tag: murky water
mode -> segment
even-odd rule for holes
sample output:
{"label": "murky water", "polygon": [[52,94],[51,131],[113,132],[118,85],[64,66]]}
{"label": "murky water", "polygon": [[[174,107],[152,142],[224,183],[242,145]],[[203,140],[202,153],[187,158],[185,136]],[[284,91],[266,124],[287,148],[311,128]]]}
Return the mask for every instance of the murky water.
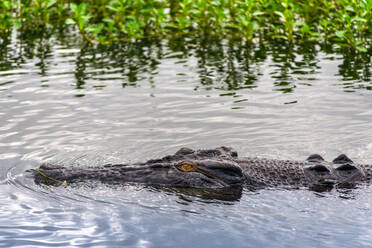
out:
{"label": "murky water", "polygon": [[52,37],[48,39],[24,40],[14,37],[7,42],[3,40],[0,50],[0,168],[0,247],[260,247],[372,247],[372,188],[363,185],[351,192],[331,192],[320,195],[306,190],[266,190],[255,192],[244,192],[238,201],[205,200],[164,191],[133,186],[117,189],[101,185],[94,188],[45,188],[35,185],[25,171],[45,161],[56,161],[76,166],[96,166],[113,162],[136,162],[171,154],[181,147],[208,148],[224,145],[235,147],[241,156],[256,156],[284,159],[303,159],[312,153],[319,153],[329,160],[344,152],[357,162],[372,163],[372,111],[371,54],[356,54],[333,46],[323,47],[309,44],[300,46],[272,43],[250,45],[229,41],[217,41],[169,40],[122,44],[106,48],[85,46],[73,37]]}

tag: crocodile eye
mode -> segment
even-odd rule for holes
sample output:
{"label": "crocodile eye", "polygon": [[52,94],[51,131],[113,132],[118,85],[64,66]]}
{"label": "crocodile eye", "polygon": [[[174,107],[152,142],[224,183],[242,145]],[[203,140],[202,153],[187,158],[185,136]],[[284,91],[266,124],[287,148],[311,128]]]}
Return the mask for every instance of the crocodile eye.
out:
{"label": "crocodile eye", "polygon": [[176,165],[177,168],[182,171],[187,172],[196,171],[196,168],[194,164],[193,163],[183,162],[181,163]]}
{"label": "crocodile eye", "polygon": [[192,171],[193,170],[193,166],[188,164],[183,164],[182,166],[181,164],[181,169],[184,171]]}

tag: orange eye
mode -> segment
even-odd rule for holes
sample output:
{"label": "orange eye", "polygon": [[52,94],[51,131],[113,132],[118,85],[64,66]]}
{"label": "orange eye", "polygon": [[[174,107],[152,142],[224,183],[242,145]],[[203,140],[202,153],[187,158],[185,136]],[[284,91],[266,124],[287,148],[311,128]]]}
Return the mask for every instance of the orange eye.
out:
{"label": "orange eye", "polygon": [[188,164],[184,164],[181,166],[182,170],[186,171],[190,171],[193,170],[193,166]]}
{"label": "orange eye", "polygon": [[195,169],[193,165],[191,164],[185,163],[181,163],[183,164],[180,164],[176,167],[182,171],[186,172],[195,171]]}

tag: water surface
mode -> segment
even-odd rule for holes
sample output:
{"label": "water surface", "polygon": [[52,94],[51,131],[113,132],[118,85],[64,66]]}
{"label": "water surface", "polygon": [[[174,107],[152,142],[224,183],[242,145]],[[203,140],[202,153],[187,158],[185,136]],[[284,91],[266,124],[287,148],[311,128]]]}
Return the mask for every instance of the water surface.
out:
{"label": "water surface", "polygon": [[7,41],[3,39],[0,51],[0,194],[0,247],[7,247],[285,247],[370,247],[372,243],[372,222],[371,218],[372,188],[364,185],[350,192],[334,192],[319,194],[305,190],[264,190],[256,192],[243,192],[241,199],[235,201],[207,200],[139,186],[112,188],[101,185],[94,188],[45,188],[35,185],[25,171],[47,160],[77,166],[99,166],[105,163],[137,162],[170,154],[185,146],[193,148],[209,148],[223,145],[235,147],[241,156],[255,156],[272,158],[301,160],[313,153],[319,153],[329,161],[344,152],[357,162],[372,163],[372,110],[371,53],[357,54],[336,46],[321,46],[313,44],[294,45],[269,41],[263,44],[247,44],[238,41],[194,40],[157,40],[118,44],[110,47],[88,46],[72,36],[29,39],[14,36]]}

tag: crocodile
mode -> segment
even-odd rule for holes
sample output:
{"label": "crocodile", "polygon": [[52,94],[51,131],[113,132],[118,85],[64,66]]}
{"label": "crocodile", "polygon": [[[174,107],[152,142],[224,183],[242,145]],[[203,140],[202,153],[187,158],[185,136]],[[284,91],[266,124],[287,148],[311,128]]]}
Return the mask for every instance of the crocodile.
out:
{"label": "crocodile", "polygon": [[313,154],[303,161],[270,159],[251,157],[238,157],[237,151],[232,148],[223,146],[212,149],[203,149],[195,150],[188,148],[181,148],[173,155],[169,155],[159,159],[151,159],[144,163],[124,164],[107,164],[100,167],[66,167],[49,163],[44,163],[37,169],[33,170],[34,181],[38,184],[55,185],[81,183],[92,181],[114,185],[133,184],[139,184],[157,187],[184,189],[207,189],[219,192],[229,192],[233,194],[241,194],[241,189],[256,190],[266,188],[281,188],[295,189],[306,188],[318,192],[329,191],[335,188],[353,188],[362,183],[370,182],[372,177],[372,165],[365,165],[355,163],[343,153],[331,162],[327,162],[319,154]]}

